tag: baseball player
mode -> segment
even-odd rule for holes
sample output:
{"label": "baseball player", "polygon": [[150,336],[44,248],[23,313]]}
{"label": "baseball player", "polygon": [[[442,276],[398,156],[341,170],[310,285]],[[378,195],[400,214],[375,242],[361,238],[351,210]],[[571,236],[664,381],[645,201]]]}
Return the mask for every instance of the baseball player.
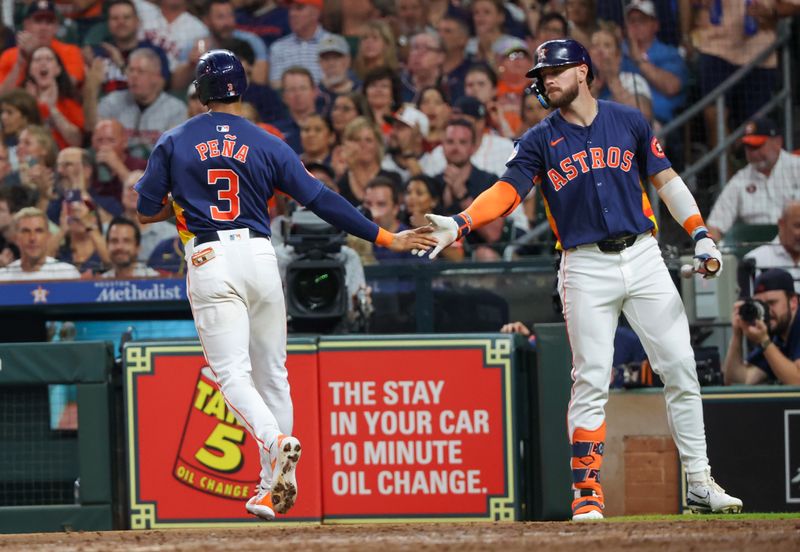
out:
{"label": "baseball player", "polygon": [[229,407],[243,426],[247,428],[259,446],[262,470],[258,492],[245,504],[248,512],[268,520],[291,509],[297,497],[295,469],[301,453],[300,441],[292,436],[293,414],[286,368],[286,320],[283,294],[276,257],[271,241],[267,202],[277,190],[283,191],[330,223],[356,236],[396,251],[436,246],[428,228],[391,234],[365,218],[343,198],[326,187],[305,170],[295,153],[283,142],[241,117],[241,96],[247,85],[244,69],[234,54],[226,50],[212,50],[201,57],[197,65],[195,84],[200,101],[210,109],[163,134],[157,142],[141,180],[137,184],[139,221],[149,223],[175,216],[187,259],[187,289],[197,329],[206,358]]}
{"label": "baseball player", "polygon": [[604,499],[599,477],[604,449],[605,429],[604,407],[607,400],[613,352],[613,341],[619,313],[623,312],[641,340],[654,369],[664,381],[669,424],[688,477],[688,504],[694,511],[724,513],[740,512],[743,502],[729,495],[712,479],[707,458],[701,399],[687,319],[681,299],[670,277],[654,235],[657,225],[643,185],[648,177],[672,215],[695,240],[695,270],[710,279],[720,273],[710,271],[714,263],[721,269],[721,256],[707,230],[691,193],[670,164],[644,117],[636,109],[592,98],[589,87],[593,77],[591,59],[583,46],[572,39],[546,41],[536,50],[536,64],[527,76],[534,78],[534,89],[543,105],[558,108],[520,138],[500,180],[478,197],[464,212],[452,217],[428,215],[439,243],[430,256],[434,257],[457,238],[513,210],[535,185],[539,185],[549,221],[563,251],[557,281],[573,358],[573,388],[568,414],[569,439],[572,445],[573,520],[591,520],[603,518]]}

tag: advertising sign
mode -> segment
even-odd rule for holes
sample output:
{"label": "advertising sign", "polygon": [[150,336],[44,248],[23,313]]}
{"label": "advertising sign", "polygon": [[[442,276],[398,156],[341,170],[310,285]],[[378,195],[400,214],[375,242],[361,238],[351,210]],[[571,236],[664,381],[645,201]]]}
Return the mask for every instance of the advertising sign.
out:
{"label": "advertising sign", "polygon": [[[246,512],[244,502],[256,492],[260,469],[258,448],[252,437],[230,412],[198,344],[132,343],[125,348],[125,387],[130,505],[130,524],[133,529],[188,526],[245,524],[259,520]],[[304,455],[298,471],[298,501],[293,509],[278,520],[319,521],[321,515],[319,455],[314,453],[319,447],[319,411],[316,346],[312,340],[289,344],[287,364],[295,414],[293,432],[311,453]]]}
{"label": "advertising sign", "polygon": [[325,521],[437,519],[506,520],[519,518],[515,498],[516,449],[513,432],[511,337],[465,339],[433,336],[420,336],[410,339],[384,337],[372,339],[321,338],[319,348],[322,478]]}
{"label": "advertising sign", "polygon": [[[746,512],[800,512],[800,400],[800,391],[781,386],[771,386],[762,391],[757,388],[740,392],[709,392],[709,388],[703,389],[703,407],[709,458],[713,477],[732,495],[742,499]],[[683,486],[683,507],[686,508],[684,479]]]}

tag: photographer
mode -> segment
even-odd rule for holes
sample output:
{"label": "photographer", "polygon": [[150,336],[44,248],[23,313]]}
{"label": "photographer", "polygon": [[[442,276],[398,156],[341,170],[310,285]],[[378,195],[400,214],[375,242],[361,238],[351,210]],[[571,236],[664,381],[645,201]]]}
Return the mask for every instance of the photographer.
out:
{"label": "photographer", "polygon": [[[723,366],[725,384],[754,384],[776,382],[793,385],[800,385],[800,326],[796,321],[798,298],[794,290],[794,282],[792,276],[784,270],[775,268],[761,273],[756,280],[752,299],[735,302],[732,319],[733,334]],[[742,336],[757,346],[743,359]]]}

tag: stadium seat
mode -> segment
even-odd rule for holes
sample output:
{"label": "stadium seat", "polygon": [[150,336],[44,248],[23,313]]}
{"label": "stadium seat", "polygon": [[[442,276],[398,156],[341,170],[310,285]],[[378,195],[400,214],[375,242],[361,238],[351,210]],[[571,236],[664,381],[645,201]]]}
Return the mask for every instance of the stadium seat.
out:
{"label": "stadium seat", "polygon": [[720,249],[741,258],[747,252],[764,243],[769,242],[777,236],[777,225],[765,224],[753,224],[735,223],[724,235],[720,243]]}

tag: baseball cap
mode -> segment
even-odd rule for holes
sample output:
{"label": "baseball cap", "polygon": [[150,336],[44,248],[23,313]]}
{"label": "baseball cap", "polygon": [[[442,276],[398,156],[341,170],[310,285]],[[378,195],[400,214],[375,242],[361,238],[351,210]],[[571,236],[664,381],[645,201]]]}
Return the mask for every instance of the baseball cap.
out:
{"label": "baseball cap", "polygon": [[55,19],[56,13],[54,2],[45,0],[37,0],[28,5],[25,15],[26,18],[38,15],[48,15]]}
{"label": "baseball cap", "polygon": [[518,37],[506,36],[496,41],[493,47],[493,50],[495,54],[505,57],[515,52],[524,52],[530,59],[531,55],[527,43]]}
{"label": "baseball cap", "polygon": [[453,114],[462,114],[480,119],[486,117],[486,107],[481,101],[476,98],[469,96],[461,96],[453,105],[452,110]]}
{"label": "baseball cap", "polygon": [[754,293],[758,293],[776,290],[783,290],[790,294],[795,294],[794,278],[785,270],[777,268],[772,268],[762,272],[755,280]]}
{"label": "baseball cap", "polygon": [[651,0],[635,0],[626,7],[625,12],[626,15],[630,13],[631,11],[636,10],[648,16],[653,18],[657,18],[657,13],[654,5]]}
{"label": "baseball cap", "polygon": [[324,0],[288,0],[285,5],[300,4],[313,6],[322,11],[323,7]]}
{"label": "baseball cap", "polygon": [[341,55],[350,55],[350,50],[348,44],[345,38],[339,35],[331,33],[324,36],[320,41],[318,50],[318,54],[321,55],[327,53],[337,53]]}
{"label": "baseball cap", "polygon": [[427,116],[411,104],[404,104],[392,115],[385,115],[384,119],[390,123],[400,122],[410,127],[417,126],[423,136],[427,136],[429,131],[430,122]]}
{"label": "baseball cap", "polygon": [[777,136],[778,132],[777,125],[770,118],[761,118],[747,123],[745,127],[744,135],[741,140],[744,144],[755,147],[759,147],[765,143],[768,138]]}

